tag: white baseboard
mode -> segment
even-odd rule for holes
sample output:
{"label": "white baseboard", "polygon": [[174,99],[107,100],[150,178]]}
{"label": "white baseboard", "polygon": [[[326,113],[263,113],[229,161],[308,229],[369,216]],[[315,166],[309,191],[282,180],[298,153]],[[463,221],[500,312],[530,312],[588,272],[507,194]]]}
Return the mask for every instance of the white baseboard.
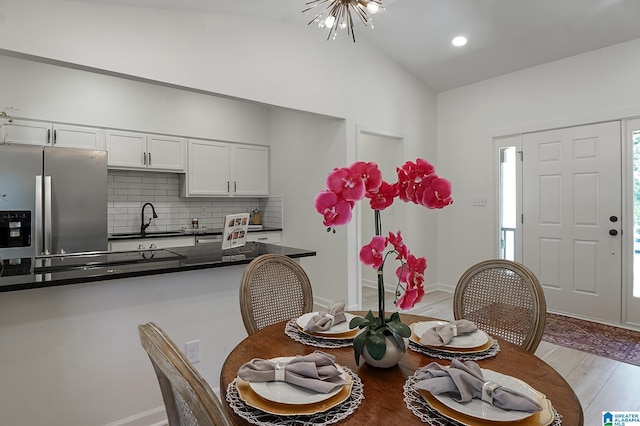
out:
{"label": "white baseboard", "polygon": [[436,291],[442,291],[450,293],[454,293],[455,289],[455,285],[446,284],[442,283],[433,283],[435,284],[430,284],[425,286],[425,291],[426,293]]}
{"label": "white baseboard", "polygon": [[168,422],[164,405],[160,407],[141,413],[135,415],[109,424],[104,426],[167,426]]}
{"label": "white baseboard", "polygon": [[[165,407],[163,406],[126,418],[104,426],[168,426],[168,422],[166,414]],[[218,388],[212,389],[218,398],[220,398],[219,386]]]}

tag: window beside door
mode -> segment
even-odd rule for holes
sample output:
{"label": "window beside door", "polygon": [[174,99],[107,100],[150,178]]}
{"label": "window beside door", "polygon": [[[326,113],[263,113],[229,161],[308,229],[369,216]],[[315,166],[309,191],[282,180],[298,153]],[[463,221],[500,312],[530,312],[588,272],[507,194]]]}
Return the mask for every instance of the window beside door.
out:
{"label": "window beside door", "polygon": [[515,146],[507,146],[499,148],[499,211],[499,252],[500,258],[515,261],[516,257],[517,235],[516,231],[517,227],[517,191],[516,187],[517,177],[516,159],[517,151]]}
{"label": "window beside door", "polygon": [[633,163],[632,167],[633,173],[633,227],[634,231],[633,236],[633,247],[634,251],[633,258],[633,297],[640,297],[640,130],[636,130],[631,133],[632,143]]}

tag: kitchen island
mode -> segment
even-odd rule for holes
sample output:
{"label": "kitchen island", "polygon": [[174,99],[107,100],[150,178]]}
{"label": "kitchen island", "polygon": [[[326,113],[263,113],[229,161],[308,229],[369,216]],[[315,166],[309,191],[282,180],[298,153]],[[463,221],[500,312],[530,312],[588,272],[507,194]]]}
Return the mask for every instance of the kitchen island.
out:
{"label": "kitchen island", "polygon": [[[29,274],[4,276],[0,280],[5,289],[0,294],[0,361],[3,387],[10,389],[0,400],[0,424],[49,425],[139,425],[164,424],[166,417],[157,380],[147,355],[140,343],[137,326],[152,321],[165,330],[181,350],[186,342],[199,341],[200,359],[194,366],[216,390],[222,363],[232,349],[247,336],[240,313],[239,290],[242,275],[248,263],[259,254],[279,253],[295,258],[305,268],[317,259],[313,251],[260,243],[250,243],[238,250],[221,252],[208,245],[152,251],[127,252],[122,260],[117,252],[90,260],[77,260],[86,264],[67,266],[70,256],[52,261],[48,272],[39,272],[41,281],[37,281],[34,258],[22,265],[8,265],[4,273],[17,274],[23,267]],[[31,409],[23,410],[24,401],[29,401]],[[327,284],[318,282],[311,285],[318,287]]]}
{"label": "kitchen island", "polygon": [[2,274],[0,274],[0,292],[4,292],[108,280],[202,269],[226,267],[236,265],[247,264],[262,254],[280,254],[293,258],[316,256],[314,251],[283,246],[253,242],[249,242],[243,247],[225,250],[207,245],[199,245],[187,247],[175,247],[167,249],[80,253],[62,255],[42,256],[33,258],[5,259]]}

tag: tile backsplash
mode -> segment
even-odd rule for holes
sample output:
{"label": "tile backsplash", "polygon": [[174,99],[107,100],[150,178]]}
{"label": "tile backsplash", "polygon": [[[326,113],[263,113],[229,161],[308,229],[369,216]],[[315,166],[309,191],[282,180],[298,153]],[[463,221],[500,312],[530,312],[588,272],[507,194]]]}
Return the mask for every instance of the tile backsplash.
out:
{"label": "tile backsplash", "polygon": [[[151,202],[155,208],[158,218],[152,220],[147,231],[172,231],[191,226],[191,220],[195,217],[199,219],[199,225],[212,229],[222,228],[224,216],[228,214],[250,212],[257,208],[261,212],[262,224],[266,227],[283,228],[283,208],[281,195],[261,198],[220,197],[216,198],[180,198],[179,193],[179,183],[178,174],[136,171],[108,170],[108,233],[131,232],[139,232],[141,225],[141,210],[144,203]],[[148,206],[145,210],[145,222],[151,217],[151,210]]]}

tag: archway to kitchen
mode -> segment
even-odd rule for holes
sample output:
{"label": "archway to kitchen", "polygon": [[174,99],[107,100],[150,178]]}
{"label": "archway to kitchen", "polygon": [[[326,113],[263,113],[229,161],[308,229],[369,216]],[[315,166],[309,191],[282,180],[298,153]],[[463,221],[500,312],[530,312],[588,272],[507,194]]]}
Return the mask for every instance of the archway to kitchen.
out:
{"label": "archway to kitchen", "polygon": [[[376,162],[382,171],[383,179],[391,184],[396,181],[396,167],[404,163],[404,138],[400,135],[379,129],[358,127],[356,161]],[[368,200],[363,200],[356,205],[358,251],[363,244],[367,244],[374,235],[374,214],[369,205]],[[376,272],[371,267],[363,267],[358,258],[357,276],[360,284],[357,289],[358,295],[358,302],[362,306],[363,297],[370,294],[376,294],[377,284]],[[390,207],[381,212],[382,227],[384,235],[390,231],[395,232],[402,227],[405,216],[405,203],[395,203]],[[385,272],[385,284],[387,291],[395,291],[395,267],[386,267]]]}

